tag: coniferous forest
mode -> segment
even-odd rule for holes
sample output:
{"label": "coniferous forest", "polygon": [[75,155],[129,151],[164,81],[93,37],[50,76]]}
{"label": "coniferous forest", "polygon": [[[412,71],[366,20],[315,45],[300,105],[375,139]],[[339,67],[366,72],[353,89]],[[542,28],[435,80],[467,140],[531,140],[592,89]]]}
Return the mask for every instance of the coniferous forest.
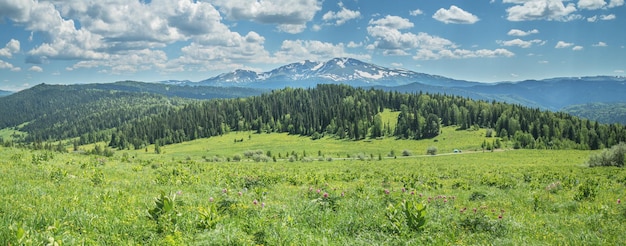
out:
{"label": "coniferous forest", "polygon": [[[626,129],[620,124],[602,124],[578,118],[565,113],[553,112],[496,102],[477,101],[461,97],[437,94],[385,92],[381,90],[356,88],[343,85],[319,85],[315,88],[307,89],[287,88],[259,96],[239,99],[226,99],[206,101],[188,104],[179,109],[164,111],[151,117],[123,125],[111,134],[110,146],[117,148],[141,148],[149,144],[165,145],[224,134],[231,131],[254,131],[258,133],[283,132],[317,138],[328,135],[343,139],[357,140],[387,136],[405,139],[423,139],[438,136],[441,126],[458,126],[460,130],[480,127],[492,129],[495,136],[512,139],[516,148],[552,148],[597,149],[611,146],[626,140]],[[379,115],[385,108],[400,112],[394,130],[389,127],[390,122],[383,122]]]}

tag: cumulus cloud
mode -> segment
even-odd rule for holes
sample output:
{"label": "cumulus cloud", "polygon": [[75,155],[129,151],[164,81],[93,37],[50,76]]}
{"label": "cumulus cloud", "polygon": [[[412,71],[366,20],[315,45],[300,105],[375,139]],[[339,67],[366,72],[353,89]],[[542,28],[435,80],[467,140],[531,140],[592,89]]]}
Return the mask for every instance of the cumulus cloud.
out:
{"label": "cumulus cloud", "polygon": [[572,49],[572,50],[577,51],[579,51],[585,49],[581,46],[574,46]]}
{"label": "cumulus cloud", "polygon": [[553,21],[569,21],[582,18],[581,16],[572,14],[577,11],[574,3],[569,3],[565,5],[562,0],[503,0],[504,3],[512,3],[516,5],[506,9],[507,15],[507,20],[512,21],[546,20]]}
{"label": "cumulus cloud", "polygon": [[13,54],[14,54],[20,51],[20,43],[18,40],[12,39],[5,45],[5,47],[1,49],[0,50],[0,56],[11,58]]}
{"label": "cumulus cloud", "polygon": [[17,72],[21,70],[21,68],[13,66],[11,63],[6,62],[2,60],[0,60],[0,69],[8,69],[12,71]]}
{"label": "cumulus cloud", "polygon": [[598,42],[599,43],[592,45],[595,47],[605,47],[609,46],[604,42],[601,42],[602,41]]}
{"label": "cumulus cloud", "polygon": [[455,45],[449,40],[435,36],[432,36],[426,33],[420,33],[416,34],[409,32],[402,32],[401,30],[413,27],[413,24],[407,19],[396,16],[387,16],[377,20],[370,20],[369,25],[367,28],[368,34],[375,40],[371,47],[383,50],[383,53],[387,55],[407,55],[407,50],[418,48],[435,49],[443,49],[447,47],[455,47]]}
{"label": "cumulus cloud", "polygon": [[368,60],[372,58],[366,54],[354,54],[345,51],[344,43],[335,44],[313,40],[284,40],[279,51],[276,52],[275,56],[278,61],[283,63],[286,62],[292,62],[298,60],[303,60],[305,59],[318,61],[331,59],[337,57],[351,57],[359,59]]}
{"label": "cumulus cloud", "polygon": [[618,7],[624,5],[624,0],[611,0],[609,4],[608,5],[609,8]]}
{"label": "cumulus cloud", "polygon": [[454,59],[484,57],[510,57],[515,54],[505,49],[487,50],[489,49],[473,50],[460,49],[454,42],[447,39],[421,32],[416,34],[411,32],[405,32],[404,30],[413,27],[413,23],[406,19],[396,16],[388,16],[375,20],[370,20],[367,30],[369,35],[374,41],[365,48],[382,50],[384,55],[408,55],[415,52],[413,59],[418,60],[432,60],[449,58]]}
{"label": "cumulus cloud", "polygon": [[327,13],[323,15],[322,19],[325,21],[332,22],[334,21],[336,26],[342,25],[348,21],[354,19],[360,18],[362,14],[358,11],[351,10],[347,9],[340,4],[341,10],[337,12],[332,11],[328,11]]}
{"label": "cumulus cloud", "polygon": [[611,20],[613,20],[617,17],[613,14],[608,14],[610,15],[601,15],[599,16],[595,15],[586,19],[588,20],[586,21],[591,22],[596,22],[598,20],[606,21]]}
{"label": "cumulus cloud", "polygon": [[512,36],[527,36],[532,34],[536,34],[540,32],[536,29],[531,30],[527,31],[523,31],[518,29],[511,29],[507,34],[507,35]]}
{"label": "cumulus cloud", "polygon": [[369,24],[374,26],[387,28],[392,29],[404,29],[411,28],[415,25],[407,19],[397,16],[393,16],[387,15],[386,17],[376,20],[371,20],[370,19]]}
{"label": "cumulus cloud", "polygon": [[[264,38],[254,31],[244,35],[232,31],[223,23],[220,12],[210,3],[190,0],[153,0],[149,2],[120,0],[96,1],[70,1],[53,0],[49,1],[18,1],[0,2],[0,18],[7,18],[20,25],[24,26],[27,31],[36,32],[44,37],[44,41],[28,51],[26,61],[30,63],[39,64],[52,60],[75,60],[75,64],[68,67],[69,70],[84,68],[101,68],[99,71],[118,74],[155,69],[162,71],[183,71],[187,69],[210,69],[210,62],[224,64],[231,62],[256,60],[270,56],[263,46]],[[280,1],[263,1],[246,7],[257,8],[251,17],[253,21],[278,24],[278,28],[286,32],[301,32],[305,27],[301,11],[290,11],[294,9],[303,10],[302,5],[316,1],[301,1],[297,4],[286,4]],[[181,49],[182,56],[169,61],[165,52],[159,49],[176,42],[191,43]],[[0,54],[13,52],[16,42],[12,42],[5,48],[0,50]],[[228,7],[233,1],[227,1],[224,9],[235,12],[242,9]],[[276,21],[272,22],[270,17],[276,9]],[[203,60],[207,56],[216,58]],[[189,64],[193,65],[189,68],[184,68]]]}
{"label": "cumulus cloud", "polygon": [[452,4],[449,9],[440,8],[432,17],[436,20],[448,24],[472,24],[480,20],[478,17]]}
{"label": "cumulus cloud", "polygon": [[573,43],[569,43],[562,41],[558,41],[555,47],[556,48],[565,48],[570,47],[574,45]]}
{"label": "cumulus cloud", "polygon": [[607,3],[603,0],[579,0],[577,6],[581,9],[585,9],[592,10],[599,9],[605,6],[606,4]]}
{"label": "cumulus cloud", "polygon": [[411,11],[408,13],[412,16],[415,16],[423,14],[423,11],[419,9],[416,9]]}
{"label": "cumulus cloud", "polygon": [[214,3],[218,6],[220,11],[225,14],[227,18],[237,20],[248,20],[266,24],[277,24],[280,31],[295,33],[303,31],[306,27],[306,23],[312,20],[315,15],[322,7],[321,1],[317,0],[303,0],[299,1],[283,0],[269,0],[259,1],[239,0],[215,0]]}
{"label": "cumulus cloud", "polygon": [[450,59],[477,58],[483,57],[484,58],[507,57],[512,57],[516,54],[505,49],[499,49],[491,50],[485,49],[475,50],[455,49],[451,50],[447,49],[436,51],[423,49],[419,49],[413,59],[418,60],[425,60]]}
{"label": "cumulus cloud", "polygon": [[527,41],[519,39],[512,39],[514,40],[503,41],[499,41],[497,42],[503,46],[517,46],[523,48],[528,48],[530,47],[534,44],[542,45],[545,44],[545,41],[537,39]]}
{"label": "cumulus cloud", "polygon": [[39,72],[43,72],[43,69],[41,67],[37,66],[33,66],[29,68],[28,71]]}

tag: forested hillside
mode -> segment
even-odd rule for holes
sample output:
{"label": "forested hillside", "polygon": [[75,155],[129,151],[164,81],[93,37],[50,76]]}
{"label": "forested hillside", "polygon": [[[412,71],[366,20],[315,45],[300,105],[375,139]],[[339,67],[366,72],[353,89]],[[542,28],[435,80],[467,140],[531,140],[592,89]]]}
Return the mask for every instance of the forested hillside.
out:
{"label": "forested hillside", "polygon": [[0,90],[0,97],[6,96],[12,94],[12,92],[8,91]]}
{"label": "forested hillside", "polygon": [[[385,135],[408,139],[430,138],[438,135],[441,126],[457,125],[461,129],[480,127],[491,128],[494,135],[512,139],[518,148],[564,148],[595,149],[613,145],[621,141],[626,141],[626,130],[623,125],[616,124],[606,125],[577,118],[565,113],[557,113],[497,102],[477,101],[456,96],[448,96],[437,94],[407,94],[370,89],[368,90],[340,85],[319,85],[313,89],[294,89],[290,88],[274,91],[270,94],[242,99],[213,100],[185,105],[181,110],[164,111],[155,116],[130,124],[125,124],[111,135],[110,146],[120,148],[141,148],[149,144],[169,144],[218,135],[231,131],[282,132],[310,136],[315,139],[324,135],[331,135],[344,139],[360,140],[366,138],[375,138]],[[389,126],[389,122],[383,122],[378,113],[386,108],[400,112],[394,131]]]}
{"label": "forested hillside", "polygon": [[[191,101],[177,98],[169,98],[164,96],[153,94],[94,89],[86,89],[80,86],[48,85],[42,84],[0,99],[0,128],[13,127],[26,123],[19,129],[28,133],[25,141],[29,142],[66,139],[83,135],[83,142],[92,142],[96,140],[97,132],[115,127],[138,118],[170,110]],[[100,140],[110,137],[100,136]]]}
{"label": "forested hillside", "polygon": [[584,118],[589,119],[595,119],[601,123],[611,123],[615,122],[623,124],[626,124],[626,103],[590,103],[586,104],[574,105],[566,107],[561,111]]}
{"label": "forested hillside", "polygon": [[251,88],[231,87],[200,86],[178,85],[172,85],[156,83],[150,83],[131,81],[119,81],[121,82],[78,85],[83,88],[106,90],[111,90],[129,92],[137,92],[158,94],[170,97],[176,97],[196,99],[234,98],[243,97],[256,96],[268,91],[264,89]]}

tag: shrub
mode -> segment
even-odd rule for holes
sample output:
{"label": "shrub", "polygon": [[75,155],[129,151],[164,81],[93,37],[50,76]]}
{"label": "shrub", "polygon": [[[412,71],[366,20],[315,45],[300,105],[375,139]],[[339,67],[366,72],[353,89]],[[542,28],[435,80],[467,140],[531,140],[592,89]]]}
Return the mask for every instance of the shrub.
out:
{"label": "shrub", "polygon": [[625,162],[626,154],[626,144],[622,142],[622,143],[615,145],[609,149],[605,149],[603,152],[590,156],[588,163],[589,167],[604,166],[610,166],[623,167]]}
{"label": "shrub", "polygon": [[436,155],[438,150],[437,147],[431,146],[427,148],[427,154],[430,155]]}
{"label": "shrub", "polygon": [[410,151],[405,149],[405,150],[402,151],[402,156],[411,156],[412,154]]}

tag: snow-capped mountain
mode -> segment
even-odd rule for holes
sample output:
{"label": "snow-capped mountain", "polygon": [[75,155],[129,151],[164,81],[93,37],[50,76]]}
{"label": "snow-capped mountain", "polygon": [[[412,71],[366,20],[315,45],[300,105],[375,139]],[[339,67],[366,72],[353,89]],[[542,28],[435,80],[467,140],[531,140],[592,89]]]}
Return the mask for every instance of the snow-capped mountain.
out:
{"label": "snow-capped mountain", "polygon": [[248,70],[237,70],[229,73],[225,73],[196,83],[185,83],[189,85],[228,86],[263,88],[282,88],[286,86],[297,87],[307,87],[322,83],[341,83],[356,86],[393,86],[404,85],[416,82],[429,85],[465,87],[475,85],[476,83],[452,79],[434,75],[425,74],[403,69],[396,69],[383,67],[358,60],[350,58],[335,58],[324,62],[310,61],[308,60],[279,67],[270,71],[260,73]]}

